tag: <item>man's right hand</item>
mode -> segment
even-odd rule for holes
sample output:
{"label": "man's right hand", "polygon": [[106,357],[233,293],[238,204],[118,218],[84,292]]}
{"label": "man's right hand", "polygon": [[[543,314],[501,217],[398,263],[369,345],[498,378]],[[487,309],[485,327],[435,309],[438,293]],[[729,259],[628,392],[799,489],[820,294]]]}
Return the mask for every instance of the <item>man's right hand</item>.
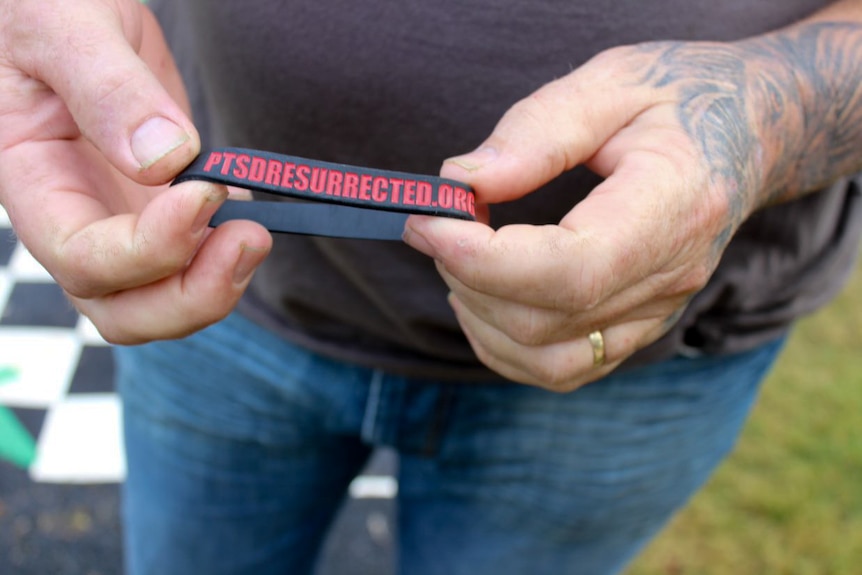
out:
{"label": "man's right hand", "polygon": [[226,188],[197,181],[170,187],[166,185],[200,150],[199,138],[187,114],[188,106],[183,85],[158,25],[150,11],[135,0],[0,0],[0,198],[21,241],[66,291],[74,303],[110,342],[128,344],[184,336],[223,318],[232,310],[254,271],[271,248],[271,238],[263,227],[248,221],[230,222],[214,230],[207,229],[208,219],[227,196]]}

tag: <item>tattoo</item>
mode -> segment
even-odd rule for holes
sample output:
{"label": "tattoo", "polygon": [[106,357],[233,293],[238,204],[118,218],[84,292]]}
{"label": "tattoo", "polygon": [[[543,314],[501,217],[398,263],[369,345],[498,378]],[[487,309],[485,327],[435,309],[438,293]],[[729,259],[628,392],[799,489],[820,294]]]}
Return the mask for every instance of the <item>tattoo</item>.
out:
{"label": "tattoo", "polygon": [[720,188],[728,190],[729,222],[716,241],[717,253],[721,251],[747,214],[756,184],[753,180],[754,171],[749,169],[752,153],[756,155],[757,141],[747,119],[745,88],[746,63],[737,50],[727,45],[675,43],[658,47],[661,52],[645,80],[656,88],[672,88],[678,91],[680,100],[678,116],[683,127],[698,146],[710,168],[712,181]]}
{"label": "tattoo", "polygon": [[680,122],[711,167],[711,177],[716,189],[727,190],[730,212],[727,227],[715,243],[719,252],[751,211],[772,203],[791,200],[862,170],[862,25],[843,23],[813,23],[732,44],[702,43],[657,43],[641,45],[639,49],[650,54],[653,63],[642,80],[653,87],[675,90],[680,102],[678,113]]}
{"label": "tattoo", "polygon": [[[773,184],[769,201],[787,200],[832,182],[838,177],[851,174],[862,168],[862,97],[862,26],[845,24],[821,24],[802,27],[794,36],[778,35],[770,40],[771,50],[785,52],[796,65],[794,70],[799,88],[802,111],[798,114],[794,143],[788,143],[790,154],[785,154],[784,163],[778,166],[784,171],[772,174]],[[777,137],[787,131],[781,124],[782,118],[763,127]]]}

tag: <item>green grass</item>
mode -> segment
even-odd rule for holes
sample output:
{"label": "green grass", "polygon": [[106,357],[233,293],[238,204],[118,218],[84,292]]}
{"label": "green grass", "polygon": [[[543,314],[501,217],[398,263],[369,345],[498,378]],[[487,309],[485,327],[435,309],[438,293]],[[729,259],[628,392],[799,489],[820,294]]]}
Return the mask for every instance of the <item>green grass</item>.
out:
{"label": "green grass", "polygon": [[721,467],[705,488],[633,565],[626,575],[857,575],[862,573],[862,352],[862,264],[840,297],[824,310],[800,323],[782,358],[766,384],[760,400],[735,452]]}

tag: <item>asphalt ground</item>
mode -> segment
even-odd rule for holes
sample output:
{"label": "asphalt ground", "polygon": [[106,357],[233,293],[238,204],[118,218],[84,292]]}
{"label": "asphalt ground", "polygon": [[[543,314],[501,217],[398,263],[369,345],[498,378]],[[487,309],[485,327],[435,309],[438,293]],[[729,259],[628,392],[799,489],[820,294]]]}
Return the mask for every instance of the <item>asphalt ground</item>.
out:
{"label": "asphalt ground", "polygon": [[[27,472],[0,460],[0,575],[122,575],[122,529],[120,521],[119,485],[70,485],[38,483],[31,481]],[[317,575],[387,575],[393,572],[392,563],[394,544],[393,520],[395,500],[384,498],[349,499],[335,524],[323,550]]]}

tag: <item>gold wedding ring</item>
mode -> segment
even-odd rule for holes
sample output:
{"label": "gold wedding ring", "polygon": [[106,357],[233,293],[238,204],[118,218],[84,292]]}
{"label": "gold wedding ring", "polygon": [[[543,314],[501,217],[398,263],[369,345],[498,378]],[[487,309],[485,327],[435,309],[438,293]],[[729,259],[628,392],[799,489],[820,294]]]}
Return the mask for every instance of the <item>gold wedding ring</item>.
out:
{"label": "gold wedding ring", "polygon": [[593,352],[593,366],[600,366],[604,364],[606,359],[604,338],[600,329],[592,332],[587,336]]}

